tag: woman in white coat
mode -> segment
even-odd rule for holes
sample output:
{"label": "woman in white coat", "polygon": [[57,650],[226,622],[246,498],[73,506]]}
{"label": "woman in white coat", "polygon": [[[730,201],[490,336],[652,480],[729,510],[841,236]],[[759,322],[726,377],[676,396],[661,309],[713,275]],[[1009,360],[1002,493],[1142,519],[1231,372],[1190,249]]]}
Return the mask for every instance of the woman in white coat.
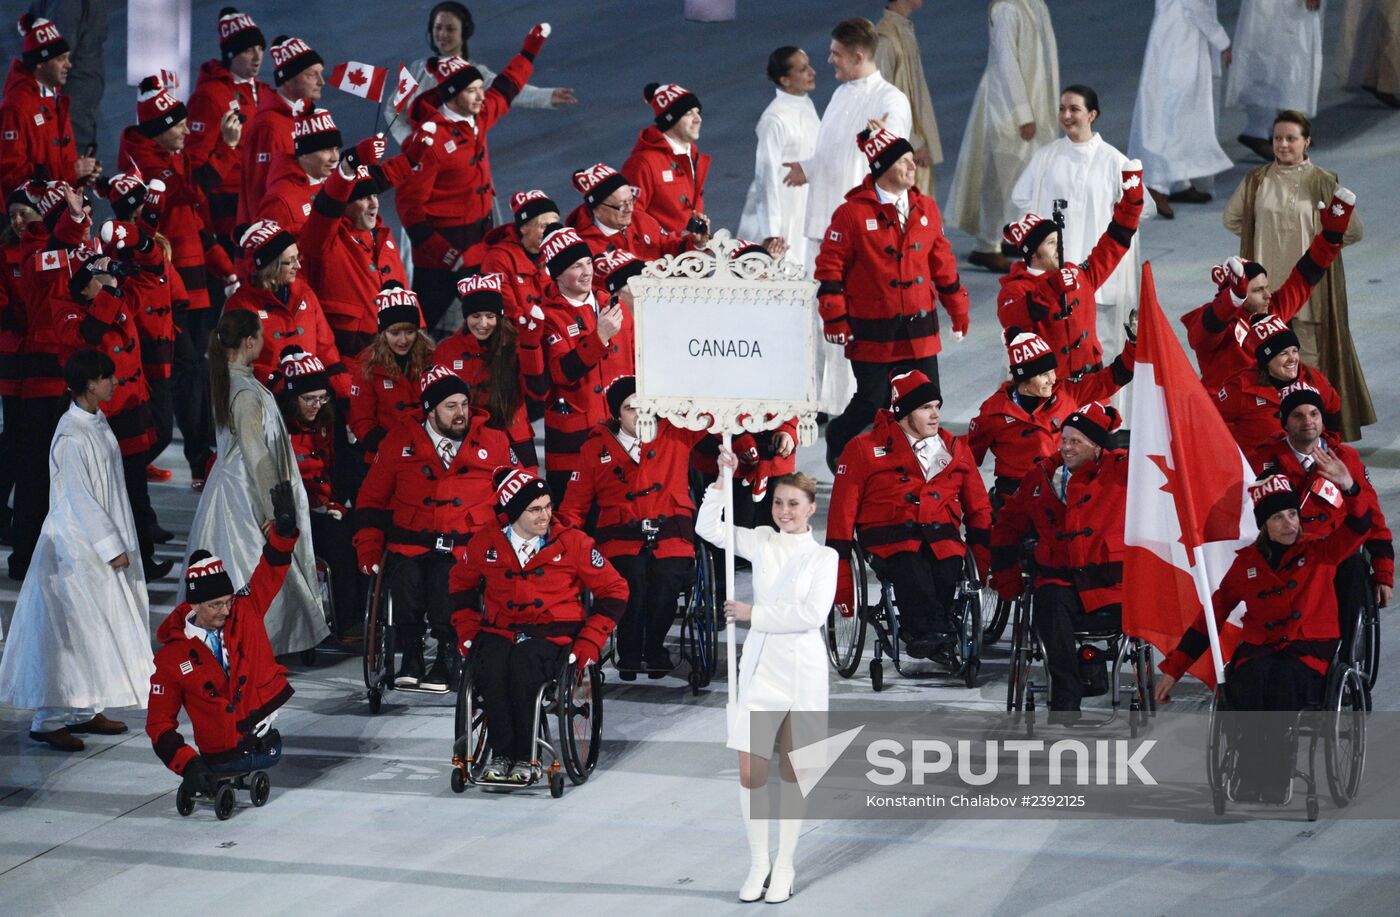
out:
{"label": "woman in white coat", "polygon": [[[781,764],[784,782],[796,783],[788,752],[794,747],[792,719],[774,714],[828,710],[828,665],[822,629],[835,596],[838,559],[836,552],[816,541],[809,522],[816,509],[816,483],[809,475],[788,474],[773,481],[772,515],[777,529],[735,527],[735,552],[752,563],[754,601],[751,605],[731,598],[725,604],[726,617],[750,623],[739,672],[738,703],[730,716],[728,746],[739,752],[741,807],[748,834],[751,864],[739,894],[740,901],[784,901],[791,895],[795,873],[794,856],[802,822],[801,818],[780,819],[777,855],[769,864],[768,817],[753,817],[769,808],[752,797],[767,785],[770,758],[776,741],[784,754]],[[724,535],[722,482],[708,488],[696,520],[696,531],[711,544],[723,547]],[[719,460],[722,468],[738,465],[732,451],[723,448]]]}
{"label": "woman in white coat", "polygon": [[815,88],[815,72],[805,52],[793,46],[784,46],[771,53],[767,67],[768,78],[778,87],[775,96],[761,116],[756,128],[757,142],[755,174],[748,191],[738,230],[740,238],[765,243],[779,237],[787,243],[786,257],[794,263],[805,266],[807,243],[804,230],[808,193],[807,185],[790,187],[783,184],[784,162],[807,160],[813,155],[820,119],[808,93]]}
{"label": "woman in white coat", "polygon": [[[256,313],[246,310],[225,311],[212,335],[208,353],[211,397],[217,437],[217,459],[210,472],[192,523],[188,545],[222,558],[234,583],[247,583],[257,565],[273,518],[270,489],[280,481],[291,481],[300,532],[311,532],[308,502],[287,430],[273,395],[255,377],[252,366],[264,347],[263,329]],[[264,620],[273,651],[278,655],[312,649],[329,633],[317,585],[311,538],[300,538],[297,543],[286,579]],[[183,578],[177,601],[185,599]]]}

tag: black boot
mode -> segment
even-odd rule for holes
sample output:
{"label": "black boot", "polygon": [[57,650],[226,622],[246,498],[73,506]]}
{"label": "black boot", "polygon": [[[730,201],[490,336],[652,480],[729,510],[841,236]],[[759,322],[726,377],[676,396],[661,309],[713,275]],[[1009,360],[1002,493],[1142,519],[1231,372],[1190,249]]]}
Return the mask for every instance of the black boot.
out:
{"label": "black boot", "polygon": [[395,687],[402,688],[418,688],[424,673],[424,665],[422,643],[421,637],[408,638],[402,650],[402,654],[397,674],[394,680]]}

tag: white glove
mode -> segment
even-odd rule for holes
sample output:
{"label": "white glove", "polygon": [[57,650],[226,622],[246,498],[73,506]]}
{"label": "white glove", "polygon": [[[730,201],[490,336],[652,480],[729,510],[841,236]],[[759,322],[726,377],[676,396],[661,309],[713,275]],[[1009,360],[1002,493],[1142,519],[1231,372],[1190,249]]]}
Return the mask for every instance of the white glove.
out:
{"label": "white glove", "polygon": [[236,275],[229,275],[223,278],[224,290],[225,299],[231,298],[242,285]]}

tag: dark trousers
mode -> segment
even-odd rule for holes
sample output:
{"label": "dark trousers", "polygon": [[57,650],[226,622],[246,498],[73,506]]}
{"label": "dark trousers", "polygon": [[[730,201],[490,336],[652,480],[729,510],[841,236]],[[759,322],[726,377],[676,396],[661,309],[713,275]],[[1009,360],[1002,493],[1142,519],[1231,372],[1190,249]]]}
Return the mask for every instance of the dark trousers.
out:
{"label": "dark trousers", "polygon": [[958,627],[952,616],[954,593],[962,574],[964,561],[961,556],[942,559],[936,559],[926,543],[917,551],[901,552],[887,558],[875,558],[873,562],[877,574],[893,586],[901,636],[910,641],[928,639],[933,632],[955,633]]}
{"label": "dark trousers", "polygon": [[310,518],[314,554],[329,564],[331,597],[334,610],[334,626],[337,636],[342,635],[362,618],[365,601],[364,579],[359,573],[356,553],[352,541],[354,526],[348,519],[337,519],[324,512],[311,512]]}
{"label": "dark trousers", "polygon": [[250,772],[254,770],[267,770],[279,763],[283,749],[281,737],[275,730],[271,730],[268,737],[256,740],[254,748],[230,760],[209,764],[209,770],[216,774],[237,774]]}
{"label": "dark trousers", "polygon": [[[1238,749],[1237,765],[1240,773],[1241,796],[1251,797],[1260,790],[1276,801],[1281,802],[1296,762],[1289,741],[1289,729],[1297,719],[1292,712],[1322,703],[1326,677],[1305,665],[1298,657],[1284,653],[1266,652],[1253,656],[1240,664],[1231,663],[1224,689],[1230,711],[1225,720],[1232,746]],[[1286,713],[1266,714],[1253,711],[1282,711]]]}
{"label": "dark trousers", "polygon": [[901,361],[897,363],[875,363],[852,361],[852,369],[856,382],[856,390],[850,402],[839,416],[831,419],[826,429],[828,465],[833,465],[849,441],[865,431],[872,423],[878,410],[889,406],[890,395],[889,374],[894,368],[922,371],[936,387],[939,383],[937,355],[919,360]]}
{"label": "dark trousers", "polygon": [[1339,625],[1344,657],[1354,662],[1353,648],[1359,616],[1367,601],[1367,592],[1371,590],[1367,560],[1359,553],[1353,555],[1338,565],[1334,581],[1338,607]]}
{"label": "dark trousers", "polygon": [[178,329],[174,349],[172,397],[174,419],[181,432],[184,455],[194,478],[202,479],[214,448],[214,431],[209,389],[206,353],[210,334],[217,323],[219,311],[214,308],[199,310],[186,310],[176,315]]}
{"label": "dark trousers", "polygon": [[1032,625],[1045,650],[1045,660],[1050,679],[1050,710],[1079,711],[1084,691],[1080,672],[1075,632],[1114,634],[1121,629],[1121,612],[1116,610],[1086,614],[1080,597],[1075,588],[1047,583],[1035,589]]}
{"label": "dark trousers", "polygon": [[533,731],[536,696],[541,686],[556,676],[567,648],[540,638],[530,638],[517,643],[498,634],[482,633],[475,642],[470,655],[476,662],[475,683],[481,696],[487,724],[488,740],[493,753],[528,763],[533,757]]}
{"label": "dark trousers", "polygon": [[612,564],[627,581],[629,590],[627,610],[617,629],[618,664],[633,664],[644,659],[650,661],[664,661],[668,656],[664,641],[678,611],[677,600],[692,578],[694,561],[689,557],[659,558],[644,550],[636,556],[611,558]]}
{"label": "dark trousers", "polygon": [[10,496],[15,483],[18,458],[21,399],[16,396],[4,396],[3,401],[3,427],[0,431],[0,455],[5,457],[0,463],[0,517],[7,521],[10,517]]}
{"label": "dark trousers", "polygon": [[399,636],[398,645],[402,652],[421,652],[425,617],[428,628],[439,644],[439,653],[453,653],[457,637],[450,620],[452,610],[448,595],[448,578],[455,559],[451,553],[430,551],[424,554],[412,557],[390,553],[386,561],[385,575],[393,603],[393,620]]}
{"label": "dark trousers", "polygon": [[147,457],[149,463],[155,462],[173,440],[174,406],[171,379],[153,379],[148,373],[147,377],[150,393],[150,402],[155,428],[156,439]]}
{"label": "dark trousers", "polygon": [[22,579],[26,573],[48,509],[49,495],[49,475],[48,454],[58,421],[69,402],[65,397],[20,399],[15,468],[15,490],[12,541],[13,549],[9,562],[9,575],[15,579]]}
{"label": "dark trousers", "polygon": [[123,473],[134,522],[142,560],[148,564],[154,553],[153,533],[157,521],[149,496],[148,482],[146,476],[147,452],[135,455],[122,457]]}
{"label": "dark trousers", "polygon": [[[365,461],[363,445],[359,442],[350,443],[348,436],[348,428],[345,423],[337,423],[334,430],[334,453],[335,459],[331,471],[333,491],[338,501],[348,505],[357,504],[358,491],[367,474],[369,466]],[[340,414],[341,418],[348,414]]]}
{"label": "dark trousers", "polygon": [[415,266],[413,281],[413,289],[418,296],[424,317],[425,327],[431,336],[437,337],[441,333],[438,326],[457,294],[456,283],[465,274],[461,272]]}

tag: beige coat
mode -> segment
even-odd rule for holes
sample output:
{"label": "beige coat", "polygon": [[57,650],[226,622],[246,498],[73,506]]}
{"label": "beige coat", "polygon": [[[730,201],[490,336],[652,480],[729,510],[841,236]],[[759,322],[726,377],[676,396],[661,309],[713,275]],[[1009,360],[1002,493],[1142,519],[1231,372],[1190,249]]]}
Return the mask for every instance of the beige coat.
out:
{"label": "beige coat", "polygon": [[[876,54],[876,64],[883,76],[909,99],[913,121],[909,139],[915,151],[928,150],[932,165],[936,166],[944,160],[937,122],[927,81],[924,72],[919,45],[913,24],[908,18],[888,10],[875,28],[879,39]],[[932,198],[935,194],[932,168],[920,166],[917,171],[917,185],[922,192]]]}

